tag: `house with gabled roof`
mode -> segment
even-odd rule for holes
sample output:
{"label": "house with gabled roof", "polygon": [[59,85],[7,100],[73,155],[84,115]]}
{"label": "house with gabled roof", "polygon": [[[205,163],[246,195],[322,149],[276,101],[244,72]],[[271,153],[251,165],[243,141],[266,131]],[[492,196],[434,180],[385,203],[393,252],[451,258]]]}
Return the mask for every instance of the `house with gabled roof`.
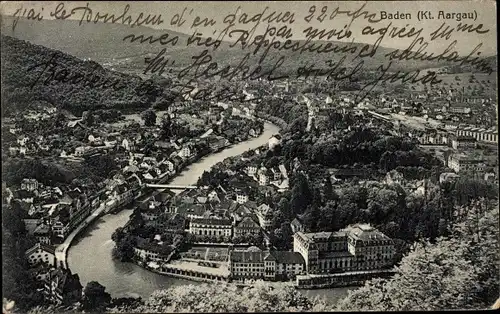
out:
{"label": "house with gabled roof", "polygon": [[43,224],[38,225],[33,232],[34,237],[35,237],[38,242],[47,245],[51,245],[52,243],[52,234],[50,226],[42,223]]}
{"label": "house with gabled roof", "polygon": [[258,170],[257,174],[258,180],[260,185],[264,186],[270,183],[270,181],[274,178],[274,174],[271,170],[266,168],[267,167],[262,167]]}
{"label": "house with gabled roof", "polygon": [[300,220],[298,218],[294,218],[290,224],[293,233],[295,233],[300,231],[304,231],[304,227]]}
{"label": "house with gabled roof", "polygon": [[33,191],[37,191],[39,186],[39,182],[36,179],[32,178],[26,178],[22,180],[21,185],[21,189],[24,190],[32,192]]}
{"label": "house with gabled roof", "polygon": [[158,176],[157,172],[152,169],[149,170],[142,173],[143,178],[147,181],[149,181],[151,182],[156,180]]}
{"label": "house with gabled roof", "polygon": [[267,229],[271,227],[272,219],[273,217],[271,208],[266,204],[262,204],[257,208],[256,212],[257,216],[258,217],[260,226],[264,229]]}
{"label": "house with gabled roof", "polygon": [[252,177],[255,176],[258,170],[258,166],[255,164],[250,164],[245,168],[245,172],[248,176]]}
{"label": "house with gabled roof", "polygon": [[43,292],[46,300],[58,305],[68,305],[80,301],[82,297],[82,287],[78,274],[72,274],[69,269],[59,268],[50,271],[44,282],[44,288]]}
{"label": "house with gabled roof", "polygon": [[171,160],[167,160],[162,163],[170,173],[175,173],[176,166],[175,165]]}
{"label": "house with gabled roof", "polygon": [[55,250],[53,246],[39,242],[30,248],[25,252],[25,256],[30,266],[34,266],[39,264],[43,264],[51,266],[56,266],[56,261]]}
{"label": "house with gabled roof", "polygon": [[247,214],[242,218],[240,222],[238,222],[234,228],[234,237],[241,237],[250,235],[255,236],[260,234],[261,230],[260,226],[256,220],[255,214],[253,219],[251,213],[248,214]]}
{"label": "house with gabled roof", "polygon": [[205,205],[200,204],[196,204],[180,203],[176,208],[175,212],[184,216],[191,219],[203,218],[207,209]]}

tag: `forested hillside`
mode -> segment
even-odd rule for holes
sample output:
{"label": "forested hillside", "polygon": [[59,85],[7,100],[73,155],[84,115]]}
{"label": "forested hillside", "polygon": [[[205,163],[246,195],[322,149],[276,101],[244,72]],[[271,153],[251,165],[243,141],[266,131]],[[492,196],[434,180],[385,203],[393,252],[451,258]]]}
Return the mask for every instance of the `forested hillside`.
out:
{"label": "forested hillside", "polygon": [[154,103],[170,103],[174,98],[165,85],[126,74],[107,70],[97,63],[92,61],[84,61],[64,53],[41,46],[34,45],[8,36],[1,36],[1,70],[2,92],[2,116],[9,115],[27,108],[39,101],[45,101],[59,108],[66,109],[76,115],[80,115],[83,111],[91,109],[95,110],[109,108],[113,108],[125,110],[141,110],[150,106]]}
{"label": "forested hillside", "polygon": [[498,221],[499,217],[498,204],[490,204],[490,201],[479,201],[468,206],[457,209],[458,219],[451,227],[449,236],[439,238],[434,243],[426,240],[422,240],[415,244],[411,252],[404,257],[398,268],[398,274],[390,279],[375,279],[367,282],[365,286],[350,293],[343,301],[339,302],[336,310],[343,311],[424,311],[443,310],[488,309],[494,304],[499,295],[498,230]]}

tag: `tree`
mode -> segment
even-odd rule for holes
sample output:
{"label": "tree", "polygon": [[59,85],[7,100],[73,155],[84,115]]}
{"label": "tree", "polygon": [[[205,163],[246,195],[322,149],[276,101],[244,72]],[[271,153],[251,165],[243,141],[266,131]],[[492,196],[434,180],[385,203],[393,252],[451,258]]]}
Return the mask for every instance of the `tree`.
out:
{"label": "tree", "polygon": [[144,121],[145,126],[154,126],[156,123],[156,115],[154,111],[150,109],[149,109],[142,112],[141,117]]}
{"label": "tree", "polygon": [[285,197],[281,197],[278,203],[277,208],[282,215],[282,217],[290,218],[294,215],[293,214],[290,209],[290,204],[289,200]]}
{"label": "tree", "polygon": [[308,298],[295,289],[292,285],[286,284],[271,284],[260,281],[253,286],[241,289],[234,285],[221,283],[213,285],[185,285],[174,287],[164,290],[155,291],[147,301],[142,305],[136,307],[118,308],[109,309],[112,312],[133,312],[137,313],[144,312],[166,312],[170,313],[186,311],[191,312],[274,312],[323,311],[326,309],[325,302],[319,299],[315,300]]}
{"label": "tree", "polygon": [[293,187],[291,193],[292,194],[290,204],[291,209],[293,213],[298,214],[303,213],[311,202],[312,198],[312,193],[309,187],[308,180],[303,174],[298,174],[294,181]]}
{"label": "tree", "polygon": [[116,243],[121,241],[125,235],[125,234],[122,227],[118,227],[113,233],[111,239]]}
{"label": "tree", "polygon": [[117,163],[113,157],[109,155],[99,155],[95,156],[92,156],[85,159],[85,166],[89,167],[90,171],[95,175],[101,177],[106,177],[114,170],[118,169]]}
{"label": "tree", "polygon": [[27,238],[27,237],[22,217],[15,209],[2,207],[3,214],[4,212],[2,223],[2,258],[3,262],[2,285],[2,289],[3,297],[16,302],[16,306],[21,312],[25,312],[31,307],[43,304],[43,296],[37,289],[38,287],[29,271],[29,266],[25,257],[25,251],[33,245]]}
{"label": "tree", "polygon": [[95,281],[90,281],[86,286],[83,293],[82,306],[84,310],[101,311],[110,303],[111,297],[109,293],[105,292],[105,287]]}
{"label": "tree", "polygon": [[136,243],[136,239],[135,236],[129,234],[125,236],[124,236],[121,240],[115,243],[115,246],[112,252],[112,256],[117,259],[123,262],[131,261],[135,254],[134,252],[134,248]]}
{"label": "tree", "polygon": [[490,307],[498,297],[500,287],[498,256],[498,221],[499,217],[498,204],[488,210],[486,206],[488,202],[472,204],[466,208],[458,208],[456,213],[459,218],[452,224],[449,237],[440,237],[433,243],[423,240],[416,243],[411,251],[403,258],[395,276],[389,279],[377,279],[369,281],[360,289],[350,292],[348,296],[338,304],[337,310],[347,311],[352,310],[361,311],[365,310],[378,311],[476,309],[482,309]]}
{"label": "tree", "polygon": [[314,232],[317,230],[318,224],[321,218],[320,213],[319,207],[317,204],[313,204],[312,206],[308,208],[304,215],[303,220],[306,230],[311,230],[309,231]]}
{"label": "tree", "polygon": [[233,239],[233,243],[237,244],[242,243],[243,243],[244,239],[242,236],[235,236]]}
{"label": "tree", "polygon": [[332,183],[330,177],[327,177],[325,181],[324,191],[324,195],[326,200],[332,200],[334,197],[334,193]]}
{"label": "tree", "polygon": [[173,128],[175,127],[169,114],[162,116],[161,125],[161,138],[163,139],[167,139],[173,136],[174,135],[174,131]]}
{"label": "tree", "polygon": [[396,210],[398,206],[398,194],[394,190],[386,188],[373,188],[369,190],[367,202],[368,207],[367,208],[371,216],[366,218],[369,220],[378,223],[385,221],[385,218]]}
{"label": "tree", "polygon": [[88,126],[93,126],[95,121],[94,115],[90,112],[88,111],[84,111],[82,115],[82,123],[83,123]]}
{"label": "tree", "polygon": [[25,224],[23,218],[28,215],[22,208],[20,204],[16,199],[11,204],[11,206],[2,206],[3,217],[2,222],[3,227],[10,232],[13,236],[17,238],[23,236],[25,236],[26,232]]}

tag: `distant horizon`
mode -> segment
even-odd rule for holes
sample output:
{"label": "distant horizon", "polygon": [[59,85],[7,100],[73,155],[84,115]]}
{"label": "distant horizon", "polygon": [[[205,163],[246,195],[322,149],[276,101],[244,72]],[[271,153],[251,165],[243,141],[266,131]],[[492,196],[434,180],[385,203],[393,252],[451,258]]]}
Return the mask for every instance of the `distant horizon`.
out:
{"label": "distant horizon", "polygon": [[[147,28],[156,31],[163,31],[175,33],[180,34],[186,36],[191,36],[192,34],[182,32],[182,31],[164,28],[160,29],[161,28],[155,28],[147,26],[142,25],[131,29]],[[497,57],[499,52],[495,51],[493,52],[482,52],[481,58]],[[126,26],[128,25],[121,23],[112,23],[98,22],[90,24],[102,24]],[[379,48],[392,49],[399,49],[392,47],[386,46],[382,44]],[[357,41],[353,44],[372,44],[374,43]],[[223,40],[223,42],[229,43],[235,41],[228,38]],[[74,19],[69,19],[64,22],[78,22],[78,20]],[[343,41],[337,40],[330,40],[330,42],[348,43]],[[30,22],[37,22],[35,21],[31,21],[24,17],[20,17],[20,19]],[[0,14],[0,16],[6,16],[4,17],[15,18],[11,15]],[[57,20],[52,19],[50,20],[48,19],[37,23],[39,23],[47,21],[54,22]],[[312,41],[329,41],[327,40],[321,40],[317,39]],[[8,36],[12,36],[10,35],[3,34],[1,35]],[[302,39],[292,39],[295,40],[304,40]],[[16,37],[14,34],[12,37]]]}
{"label": "distant horizon", "polygon": [[[181,27],[170,27],[170,13],[182,12],[185,7],[194,8],[203,6],[203,14],[208,17],[221,19],[225,13],[233,13],[239,5],[250,16],[261,13],[264,7],[269,7],[268,11],[277,10],[295,12],[302,12],[300,16],[302,17],[308,14],[308,10],[311,5],[316,5],[319,13],[319,6],[329,6],[340,5],[341,9],[352,10],[360,8],[365,2],[361,1],[347,2],[290,1],[275,1],[254,3],[250,2],[201,2],[183,2],[175,1],[163,2],[151,1],[131,3],[125,1],[115,2],[99,1],[101,2],[88,1],[94,10],[120,15],[125,5],[130,4],[129,14],[141,12],[148,14],[161,14],[165,22],[161,25],[155,26],[143,26],[151,29],[175,32],[191,36],[194,30],[187,26],[188,22]],[[497,56],[496,33],[496,11],[491,9],[495,8],[496,3],[492,1],[453,1],[453,7],[449,8],[446,1],[436,1],[431,5],[435,12],[443,7],[455,12],[463,12],[468,9],[478,11],[482,19],[477,22],[473,21],[469,24],[483,24],[485,28],[490,28],[489,32],[480,36],[465,32],[457,34],[449,40],[436,39],[426,50],[430,53],[437,53],[443,51],[454,38],[460,39],[456,46],[456,50],[461,56],[467,54],[478,44],[482,43],[480,50],[484,57]],[[340,25],[349,23],[348,18],[343,16],[335,17],[337,27],[331,22],[318,23],[313,20],[308,24],[296,15],[292,40],[305,40],[305,35],[298,31],[310,26],[328,30],[332,28],[341,29]],[[403,1],[405,7],[399,8],[403,2],[379,1],[375,2],[366,2],[365,9],[369,9],[373,12],[384,10],[391,12],[396,9],[415,12],[421,8],[424,3],[431,3],[426,1],[410,2]],[[38,1],[26,1],[21,4],[14,2],[2,2],[0,14],[12,18],[16,9],[22,4],[24,8],[43,7],[53,9],[61,2],[51,1],[42,3]],[[330,41],[349,42],[367,44],[373,44],[379,35],[367,36],[357,36],[361,31],[362,27],[358,22],[360,18],[349,27],[354,35],[350,38],[339,40],[335,38]],[[411,23],[417,28],[420,23],[425,23],[425,31],[436,28],[444,21],[440,20],[428,20],[419,23],[415,18],[409,23],[404,20],[391,20],[392,26],[404,27]],[[379,46],[394,49],[405,49],[413,39],[391,39],[386,37]],[[218,34],[219,29],[215,29],[217,25],[212,28],[205,28],[204,37],[212,35],[212,30]],[[74,0],[64,2],[67,9],[77,6]],[[265,29],[262,22],[256,30],[263,33]],[[232,42],[236,39],[225,36],[224,42]],[[455,21],[446,20],[452,27],[457,25]],[[162,15],[166,8],[170,9],[167,14]],[[55,20],[52,18],[44,16],[44,20]],[[73,16],[67,20],[79,21]],[[78,2],[79,6],[87,4],[87,2]],[[494,5],[489,8],[485,5],[490,3]],[[385,26],[384,22],[380,22],[380,26]],[[121,23],[114,24],[128,26]],[[104,24],[112,24],[110,23],[98,22]],[[467,24],[467,19],[462,21]]]}

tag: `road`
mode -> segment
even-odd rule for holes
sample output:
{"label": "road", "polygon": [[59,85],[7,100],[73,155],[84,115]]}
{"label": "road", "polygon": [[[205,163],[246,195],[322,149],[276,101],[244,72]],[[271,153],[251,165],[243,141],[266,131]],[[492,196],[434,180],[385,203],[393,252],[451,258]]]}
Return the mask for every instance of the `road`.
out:
{"label": "road", "polygon": [[427,121],[425,118],[416,116],[408,115],[403,115],[399,114],[394,113],[390,114],[390,115],[392,119],[397,120],[406,125],[410,127],[415,129],[424,130],[429,127],[434,128],[435,128],[439,127],[441,123],[439,121],[429,118]]}
{"label": "road", "polygon": [[80,223],[76,229],[66,238],[64,242],[57,247],[55,251],[56,261],[65,268],[68,268],[66,257],[67,257],[67,252],[75,236],[85,227],[95,219],[99,217],[107,208],[106,203],[103,203],[90,215],[86,218],[84,222]]}

